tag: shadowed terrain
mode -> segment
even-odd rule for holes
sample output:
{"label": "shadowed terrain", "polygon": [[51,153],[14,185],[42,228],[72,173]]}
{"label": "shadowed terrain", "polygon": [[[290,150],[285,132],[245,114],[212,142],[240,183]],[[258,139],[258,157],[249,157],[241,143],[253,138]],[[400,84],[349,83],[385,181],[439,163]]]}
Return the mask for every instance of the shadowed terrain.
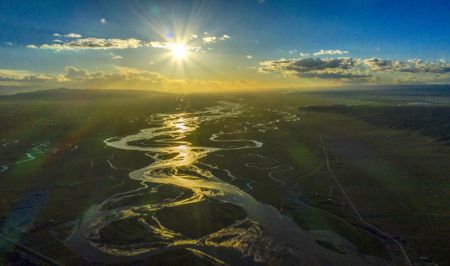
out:
{"label": "shadowed terrain", "polygon": [[437,262],[444,265],[449,261],[444,251],[449,248],[448,221],[449,192],[448,102],[447,93],[423,94],[413,90],[360,91],[349,95],[345,92],[301,93],[268,92],[264,94],[176,95],[136,91],[99,91],[61,89],[0,97],[0,117],[2,124],[0,135],[0,179],[4,185],[0,188],[1,260],[33,264],[60,263],[72,265],[102,263],[171,265],[182,262],[187,265],[248,264],[289,264],[308,261],[325,265],[333,261],[349,264],[397,264]]}

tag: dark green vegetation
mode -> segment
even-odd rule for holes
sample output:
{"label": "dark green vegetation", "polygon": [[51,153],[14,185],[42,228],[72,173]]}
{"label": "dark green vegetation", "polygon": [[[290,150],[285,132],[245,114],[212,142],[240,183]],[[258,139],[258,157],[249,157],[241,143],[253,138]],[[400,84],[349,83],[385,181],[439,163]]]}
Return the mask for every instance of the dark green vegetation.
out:
{"label": "dark green vegetation", "polygon": [[118,244],[116,245],[133,243],[134,244],[157,241],[159,240],[151,234],[151,231],[147,227],[145,223],[134,218],[128,218],[120,220],[111,223],[100,230],[100,238],[104,241],[109,244]]}
{"label": "dark green vegetation", "polygon": [[[226,203],[220,203],[209,201],[203,201],[199,203],[183,205],[171,208],[165,208],[155,213],[156,218],[169,229],[173,231],[182,233],[186,236],[195,239],[202,237],[208,234],[213,233],[221,229],[234,223],[238,220],[243,220],[246,216],[245,211],[239,207]],[[178,221],[182,216],[183,224]]]}
{"label": "dark green vegetation", "polygon": [[185,249],[174,249],[176,250],[167,251],[160,254],[155,255],[151,260],[141,261],[143,262],[136,262],[129,265],[136,266],[154,266],[152,265],[159,266],[185,265],[207,266],[218,265],[223,265],[218,263],[212,259],[202,254],[199,254],[189,250]]}
{"label": "dark green vegetation", "polygon": [[[98,204],[111,195],[140,187],[139,183],[129,179],[128,172],[150,164],[152,159],[139,153],[108,148],[102,142],[106,138],[131,134],[147,127],[146,118],[155,113],[200,110],[221,100],[240,102],[248,106],[244,115],[227,119],[225,124],[209,122],[187,137],[194,145],[217,146],[224,145],[208,140],[212,133],[251,129],[246,132],[235,134],[229,138],[255,139],[265,144],[260,150],[221,151],[199,161],[230,171],[237,179],[233,181],[223,170],[211,170],[215,175],[247,192],[258,200],[272,205],[307,230],[330,230],[342,236],[363,253],[381,257],[400,264],[402,259],[395,244],[360,221],[328,171],[323,147],[327,151],[330,167],[364,219],[400,241],[413,261],[422,255],[442,265],[448,264],[450,203],[449,194],[450,189],[449,106],[448,89],[439,88],[427,91],[415,88],[408,90],[314,93],[268,93],[260,95],[202,95],[178,96],[143,92],[79,91],[64,90],[0,97],[0,165],[9,165],[9,169],[0,173],[0,219],[3,232],[11,225],[21,224],[21,231],[7,235],[13,241],[64,263],[75,265],[82,263],[82,259],[78,257],[61,242],[70,232],[67,223],[81,217],[91,205]],[[160,210],[155,216],[169,229],[193,238],[198,238],[246,217],[241,209],[228,204],[206,201],[201,203]],[[119,245],[125,243],[143,243],[154,240],[142,221],[129,218],[113,223],[101,230],[101,238]],[[146,191],[104,207],[108,209],[123,206],[149,204],[162,198],[170,198],[177,194],[170,186],[159,187],[156,194],[151,185]],[[174,264],[195,265],[212,262],[188,250],[173,250],[168,254],[161,254],[153,260],[168,265]],[[30,255],[9,242],[2,241],[2,260],[21,260]],[[273,109],[296,114],[301,120],[293,122],[281,121],[271,130],[253,126],[281,118]],[[338,253],[344,251],[321,239],[320,244]],[[27,153],[36,158],[16,165],[11,163],[29,159]],[[272,179],[267,175],[279,164],[278,171],[272,172]],[[186,191],[181,197],[190,197],[190,192]],[[177,217],[182,217],[183,223],[177,223]],[[257,157],[255,153],[268,158]]]}
{"label": "dark green vegetation", "polygon": [[156,203],[162,201],[177,197],[180,199],[184,199],[188,198],[192,196],[192,192],[188,190],[168,185],[160,186],[150,183],[150,187],[152,187],[151,191],[146,191],[143,193],[135,193],[131,194],[124,198],[120,200],[108,203],[103,206],[103,210],[111,210],[117,208],[131,206],[143,206]]}
{"label": "dark green vegetation", "polygon": [[[100,237],[108,243],[121,244],[132,243],[159,242],[165,241],[153,236],[148,227],[150,224],[156,226],[155,222],[158,221],[168,229],[176,233],[180,233],[190,239],[197,239],[217,231],[238,221],[246,218],[245,212],[239,207],[227,203],[213,202],[211,199],[194,204],[187,204],[178,206],[171,208],[166,208],[153,212],[146,213],[146,220],[140,220],[133,217],[116,221],[103,228],[100,232]],[[182,218],[182,223],[179,222]]]}
{"label": "dark green vegetation", "polygon": [[410,106],[348,106],[343,105],[323,106],[311,106],[304,109],[305,110],[332,113],[338,113],[350,116],[356,117],[377,126],[405,130],[426,136],[432,137],[440,141],[446,142],[450,142],[450,107],[434,106],[416,106],[413,104]]}
{"label": "dark green vegetation", "polygon": [[[53,237],[49,229],[80,217],[93,204],[97,204],[109,196],[141,186],[128,178],[129,169],[137,169],[148,165],[152,159],[135,152],[118,152],[105,146],[103,140],[113,136],[130,134],[148,126],[145,120],[150,114],[180,110],[182,103],[184,110],[201,109],[211,104],[208,96],[193,97],[191,102],[187,96],[181,103],[179,97],[158,94],[137,92],[104,92],[108,97],[98,98],[99,91],[58,90],[53,92],[39,92],[21,95],[4,97],[0,99],[0,165],[7,165],[26,159],[28,152],[37,159],[15,165],[10,165],[8,170],[0,173],[0,219],[4,229],[8,223],[16,224],[18,219],[28,233],[19,232],[12,236],[17,241],[55,258],[64,258],[65,263],[78,264],[79,259],[58,240]],[[107,160],[114,164],[118,169],[112,169]],[[42,149],[32,149],[43,143]],[[6,249],[12,245],[6,244]]]}
{"label": "dark green vegetation", "polygon": [[[303,207],[292,210],[294,220],[303,228],[306,230],[329,230],[337,233],[341,235],[356,246],[357,246],[360,252],[368,254],[372,254],[389,260],[389,254],[387,253],[383,243],[376,237],[369,234],[363,229],[352,225],[336,216],[328,212],[306,206]],[[341,251],[328,242],[320,240],[316,240],[320,243],[330,248],[335,249],[339,252]]]}

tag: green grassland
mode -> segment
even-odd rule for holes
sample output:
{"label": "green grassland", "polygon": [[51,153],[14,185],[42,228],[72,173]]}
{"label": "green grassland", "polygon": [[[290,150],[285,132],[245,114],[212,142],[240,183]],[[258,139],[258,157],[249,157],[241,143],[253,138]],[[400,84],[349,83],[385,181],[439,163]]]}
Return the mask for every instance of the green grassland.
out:
{"label": "green grassland", "polygon": [[[174,111],[181,108],[180,98],[176,96],[133,92],[119,92],[103,97],[101,92],[95,91],[87,93],[69,90],[59,90],[49,97],[47,92],[5,97],[0,100],[1,132],[0,130],[1,150],[0,164],[6,164],[26,158],[26,153],[32,153],[37,159],[12,167],[7,171],[0,173],[1,187],[0,218],[4,224],[18,210],[23,210],[28,213],[26,222],[32,224],[34,228],[41,228],[45,230],[30,230],[33,232],[14,236],[18,241],[46,254],[51,254],[56,258],[63,258],[69,264],[76,264],[80,261],[62,243],[58,241],[45,229],[72,220],[80,218],[89,207],[116,193],[130,190],[139,187],[139,183],[129,179],[127,169],[138,169],[149,164],[151,159],[135,152],[120,152],[106,147],[102,141],[106,138],[134,133],[148,126],[144,119],[154,113]],[[192,98],[185,97],[182,103],[184,110],[201,109],[215,102],[208,102],[208,96]],[[44,198],[44,203],[37,206],[28,202],[36,193]],[[40,143],[50,143],[48,149],[41,153],[36,152],[31,148]],[[110,158],[117,167],[124,169],[112,169],[106,160]]]}
{"label": "green grassland", "polygon": [[[432,106],[426,107],[405,104],[423,99],[424,95],[352,93],[290,93],[268,92],[263,94],[207,95],[172,95],[136,92],[116,92],[60,90],[56,92],[24,94],[16,96],[0,97],[0,164],[6,164],[27,158],[27,153],[31,153],[37,159],[12,166],[0,174],[0,218],[3,227],[19,211],[26,210],[30,229],[14,237],[18,242],[51,257],[72,265],[84,263],[54,236],[48,228],[57,228],[70,221],[80,218],[91,205],[99,203],[110,195],[139,187],[139,183],[128,178],[129,169],[137,169],[149,164],[152,159],[132,151],[120,151],[106,147],[102,141],[106,138],[134,133],[147,127],[146,118],[155,113],[200,110],[224,99],[246,104],[246,112],[242,115],[227,119],[225,124],[209,122],[187,137],[195,145],[213,146],[218,145],[209,140],[210,135],[221,131],[235,131],[280,117],[268,109],[277,109],[295,114],[301,119],[294,122],[279,122],[275,130],[265,131],[251,130],[233,135],[233,138],[254,139],[265,143],[259,150],[220,151],[199,161],[228,170],[237,178],[232,183],[259,200],[275,207],[298,223],[306,231],[328,230],[337,233],[353,244],[360,252],[381,257],[401,265],[401,257],[395,244],[379,235],[359,221],[326,167],[324,149],[328,152],[331,168],[347,193],[367,221],[400,240],[410,257],[426,256],[443,265],[448,264],[449,232],[449,196],[450,151],[444,137],[435,132],[447,132],[448,112],[446,108],[447,96],[429,95]],[[246,216],[238,209],[207,202],[205,206],[187,206],[174,210],[163,210],[158,216],[173,228],[198,237]],[[115,243],[152,240],[139,222],[131,219],[113,223],[102,232],[104,238]],[[173,222],[173,216],[195,213],[202,220],[211,219],[208,226],[190,229]],[[269,177],[270,170],[250,167],[246,163],[270,166],[273,162],[255,157],[252,152],[276,160],[278,164],[293,166],[293,171],[281,171],[273,174],[281,183]],[[170,251],[173,261],[211,264],[189,251]],[[156,195],[147,193],[140,197],[130,198],[116,204],[148,204]],[[39,153],[32,148],[41,143],[49,143],[46,152]],[[5,260],[11,259],[11,244],[3,246]],[[346,252],[320,239],[320,244],[337,252]],[[230,177],[218,169],[214,174],[230,183]],[[171,188],[164,188],[159,196],[171,195]],[[167,256],[160,256],[161,263],[171,264]],[[118,168],[113,170],[107,159]]]}

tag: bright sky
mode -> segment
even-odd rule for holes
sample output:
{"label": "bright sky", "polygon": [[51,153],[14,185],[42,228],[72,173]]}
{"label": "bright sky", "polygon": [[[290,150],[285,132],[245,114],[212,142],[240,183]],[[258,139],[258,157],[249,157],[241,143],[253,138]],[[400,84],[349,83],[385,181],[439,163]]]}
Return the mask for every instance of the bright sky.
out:
{"label": "bright sky", "polygon": [[182,0],[158,1],[96,1],[92,0],[62,1],[23,1],[1,0],[0,8],[0,88],[17,87],[53,88],[57,87],[131,89],[141,89],[171,91],[212,91],[272,88],[293,88],[374,84],[449,83],[450,75],[450,1],[399,0],[395,1],[365,0],[332,1],[308,0],[235,0],[199,1]]}

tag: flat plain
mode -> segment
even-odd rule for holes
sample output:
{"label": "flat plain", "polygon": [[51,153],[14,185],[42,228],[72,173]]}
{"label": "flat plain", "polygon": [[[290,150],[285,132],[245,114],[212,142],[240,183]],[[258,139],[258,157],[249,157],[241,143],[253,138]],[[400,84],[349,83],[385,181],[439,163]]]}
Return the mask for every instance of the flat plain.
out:
{"label": "flat plain", "polygon": [[[107,261],[106,255],[86,256],[82,240],[75,241],[76,232],[90,215],[107,221],[95,235],[92,231],[86,238],[103,252],[124,257],[121,252],[138,255],[122,263],[168,265],[184,263],[188,265],[247,264],[287,264],[278,248],[253,238],[236,239],[235,232],[266,230],[250,214],[248,205],[227,197],[228,190],[242,192],[246,200],[251,199],[272,208],[285,219],[291,221],[326,253],[338,258],[361,257],[368,264],[448,264],[450,187],[449,110],[450,99],[443,89],[425,90],[416,88],[406,90],[390,89],[377,92],[370,91],[309,93],[305,92],[270,92],[259,94],[224,94],[176,95],[138,91],[54,90],[0,97],[0,199],[1,247],[0,260],[16,263],[86,265]],[[170,145],[173,150],[156,153],[114,148],[110,144],[149,128],[154,128],[161,118],[164,123],[176,129],[149,139],[137,139],[133,146],[143,149]],[[152,169],[147,181],[130,178],[130,172],[163,162],[170,162],[172,166]],[[194,179],[214,180],[218,188],[196,189]],[[211,108],[226,103],[238,104],[238,112],[230,107],[218,115]],[[186,180],[183,184],[170,180],[173,176]],[[254,247],[268,250],[259,254]],[[214,148],[204,152],[203,147]],[[255,260],[261,254],[263,261]]]}

